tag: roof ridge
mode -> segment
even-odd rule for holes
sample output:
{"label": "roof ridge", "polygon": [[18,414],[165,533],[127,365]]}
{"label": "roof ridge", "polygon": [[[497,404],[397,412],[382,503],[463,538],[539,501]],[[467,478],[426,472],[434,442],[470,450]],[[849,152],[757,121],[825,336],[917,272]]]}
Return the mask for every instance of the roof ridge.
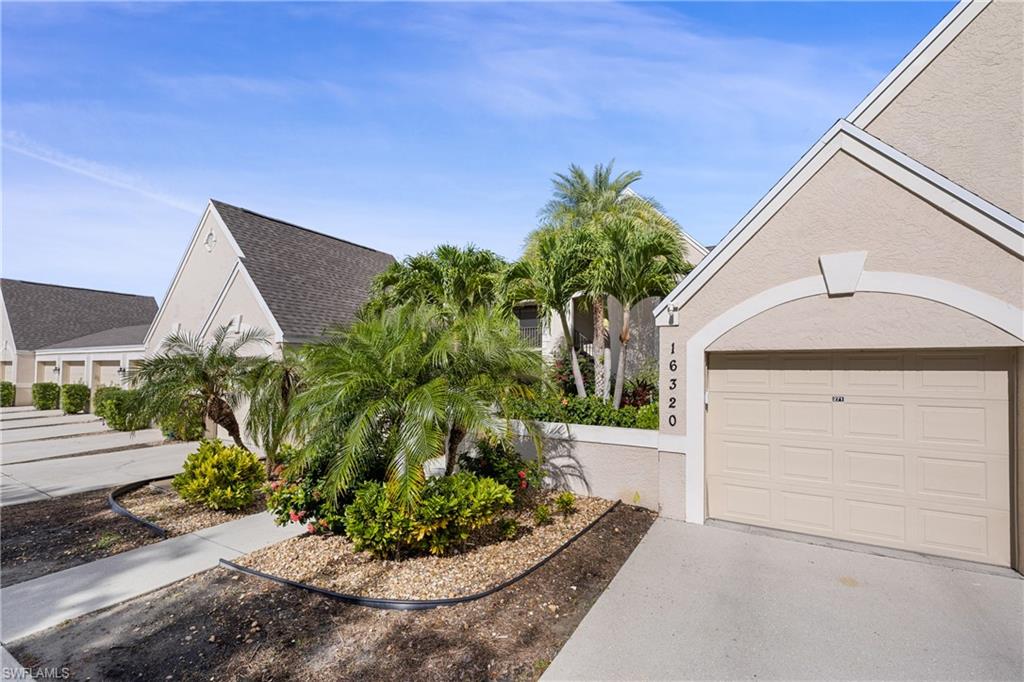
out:
{"label": "roof ridge", "polygon": [[23,284],[28,284],[36,286],[43,286],[56,288],[67,289],[122,296],[127,296],[137,298],[151,298],[155,300],[155,296],[144,294],[138,294],[98,289],[93,288],[33,281],[11,278],[0,278],[0,282],[15,282]]}
{"label": "roof ridge", "polygon": [[287,221],[219,200],[211,198],[210,201],[215,204],[219,204],[237,210],[247,213],[251,215],[295,228],[320,236],[373,252],[392,257],[392,254],[342,238]]}

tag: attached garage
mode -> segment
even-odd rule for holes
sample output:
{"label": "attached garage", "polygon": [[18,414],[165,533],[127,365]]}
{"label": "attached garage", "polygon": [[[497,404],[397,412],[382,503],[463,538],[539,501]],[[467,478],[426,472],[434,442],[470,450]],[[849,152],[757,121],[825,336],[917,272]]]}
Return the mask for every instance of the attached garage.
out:
{"label": "attached garage", "polygon": [[1010,561],[1010,410],[1012,354],[1007,350],[968,350],[800,353],[712,353],[708,360],[708,405],[706,415],[707,506],[709,517],[1008,566]]}

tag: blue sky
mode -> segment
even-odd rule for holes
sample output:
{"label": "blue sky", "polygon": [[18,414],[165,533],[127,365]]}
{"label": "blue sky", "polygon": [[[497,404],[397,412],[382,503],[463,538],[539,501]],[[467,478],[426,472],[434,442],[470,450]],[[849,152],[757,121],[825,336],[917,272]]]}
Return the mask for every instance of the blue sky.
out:
{"label": "blue sky", "polygon": [[643,170],[639,191],[657,198],[686,230],[705,243],[715,243],[835,120],[847,114],[953,5],[942,3],[405,4],[2,4],[3,276],[162,295],[209,196],[393,253],[399,257],[445,242],[473,242],[513,259],[549,195],[551,175],[573,162],[588,166],[615,158],[617,168]]}

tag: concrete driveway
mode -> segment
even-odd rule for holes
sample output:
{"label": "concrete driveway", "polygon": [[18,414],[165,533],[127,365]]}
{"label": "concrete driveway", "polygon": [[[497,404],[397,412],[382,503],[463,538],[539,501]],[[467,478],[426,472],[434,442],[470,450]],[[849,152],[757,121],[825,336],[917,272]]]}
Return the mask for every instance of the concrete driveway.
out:
{"label": "concrete driveway", "polygon": [[677,679],[1024,679],[1024,580],[1010,576],[844,550],[735,530],[659,519],[547,670],[544,680]]}

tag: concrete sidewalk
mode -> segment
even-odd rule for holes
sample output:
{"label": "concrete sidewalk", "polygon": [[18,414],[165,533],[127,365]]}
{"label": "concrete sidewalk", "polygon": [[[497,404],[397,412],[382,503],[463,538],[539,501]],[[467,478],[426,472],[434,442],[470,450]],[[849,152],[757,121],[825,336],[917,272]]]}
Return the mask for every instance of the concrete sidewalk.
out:
{"label": "concrete sidewalk", "polygon": [[91,454],[117,449],[161,443],[165,439],[159,429],[145,429],[134,433],[113,431],[88,434],[78,437],[15,443],[0,446],[0,464],[6,465],[38,460],[78,455]]}
{"label": "concrete sidewalk", "polygon": [[108,430],[105,424],[100,419],[78,424],[68,424],[53,426],[42,426],[20,429],[0,430],[0,444],[6,445],[12,443],[45,439],[58,438],[93,433],[103,432]]}
{"label": "concrete sidewalk", "polygon": [[65,425],[70,424],[78,424],[99,421],[99,417],[92,414],[87,413],[83,414],[72,414],[68,415],[60,414],[52,416],[36,417],[21,419],[6,420],[0,421],[0,431],[7,432],[30,428]]}
{"label": "concrete sidewalk", "polygon": [[711,679],[1022,679],[1024,674],[1024,581],[1007,573],[1001,575],[827,547],[735,530],[658,519],[544,674],[544,680]]}
{"label": "concrete sidewalk", "polygon": [[230,559],[303,533],[305,528],[296,524],[284,528],[274,525],[271,514],[263,513],[167,540],[19,584],[0,590],[0,638],[4,645],[74,618],[160,588],[217,565],[221,558]]}
{"label": "concrete sidewalk", "polygon": [[38,417],[53,416],[62,414],[62,411],[58,409],[50,410],[38,410],[32,406],[18,406],[16,407],[10,407],[0,408],[0,421],[5,421],[11,419],[29,418]]}
{"label": "concrete sidewalk", "polygon": [[0,477],[0,506],[5,506],[111,487],[149,478],[173,475],[180,472],[186,456],[197,448],[197,443],[187,442],[125,450],[100,454],[3,465]]}

